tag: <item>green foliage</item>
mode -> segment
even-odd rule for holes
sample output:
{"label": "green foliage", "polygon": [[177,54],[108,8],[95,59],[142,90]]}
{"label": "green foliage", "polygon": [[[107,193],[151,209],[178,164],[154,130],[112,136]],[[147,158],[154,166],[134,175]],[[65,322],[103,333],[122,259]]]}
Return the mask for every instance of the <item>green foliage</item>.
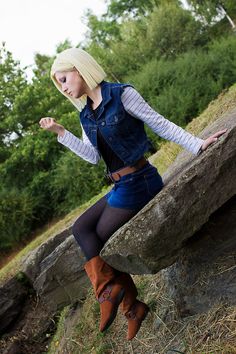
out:
{"label": "green foliage", "polygon": [[6,250],[10,249],[20,243],[26,237],[28,232],[30,231],[33,218],[33,213],[34,201],[25,191],[21,192],[14,188],[10,189],[1,189],[0,194],[0,231],[1,229],[0,248]]}
{"label": "green foliage", "polygon": [[210,25],[216,21],[216,17],[221,13],[222,6],[226,12],[227,12],[229,16],[234,17],[236,16],[236,4],[235,0],[206,0],[208,1],[201,0],[188,0],[188,2],[194,9],[196,14],[200,15],[208,25]]}
{"label": "green foliage", "polygon": [[[50,183],[52,170],[58,159],[61,151],[60,145],[56,143],[56,136],[41,129],[38,123],[41,117],[52,116],[66,125],[68,129],[79,135],[81,131],[78,122],[78,114],[53,85],[49,76],[49,71],[53,58],[39,55],[35,56],[36,63],[35,74],[32,83],[27,83],[21,75],[22,73],[18,68],[11,55],[3,48],[0,76],[1,89],[4,94],[0,100],[0,109],[2,113],[0,125],[0,130],[2,134],[2,145],[0,145],[0,183],[4,194],[2,198],[0,232],[0,247],[9,248],[27,236],[30,230],[44,223],[55,215],[55,211],[52,187]],[[10,205],[12,212],[10,234],[7,228],[8,224]],[[9,204],[6,196],[8,192],[14,202]],[[17,134],[15,139],[5,139],[13,133]],[[21,211],[25,211],[25,216],[21,217]],[[20,216],[20,222],[17,221]]]}
{"label": "green foliage", "polygon": [[153,108],[177,124],[183,126],[202,111],[212,99],[216,97],[224,88],[228,87],[236,81],[236,67],[235,63],[236,57],[236,39],[233,35],[226,40],[224,39],[214,42],[210,45],[208,50],[199,50],[186,53],[178,57],[175,61],[171,60],[154,60],[145,65],[140,73],[132,77],[132,81],[136,87],[143,95]]}
{"label": "green foliage", "polygon": [[139,15],[143,15],[150,11],[153,7],[161,2],[160,0],[111,0],[108,6],[108,15],[116,20],[121,17],[125,17],[129,16],[131,17],[135,17]]}
{"label": "green foliage", "polygon": [[203,46],[207,41],[207,32],[205,32],[201,23],[192,17],[191,13],[181,8],[176,2],[171,1],[163,2],[158,6],[154,6],[151,12],[136,18],[124,18],[121,23],[115,23],[118,35],[114,36],[112,32],[106,28],[103,17],[99,21],[96,17],[96,23],[98,27],[103,28],[102,38],[93,27],[89,24],[91,30],[90,37],[93,42],[88,42],[87,49],[91,54],[95,56],[103,66],[111,80],[123,81],[127,77],[138,71],[142,70],[143,65],[154,58],[173,58],[182,53],[199,46]]}
{"label": "green foliage", "polygon": [[109,41],[112,40],[119,38],[120,40],[120,27],[118,23],[113,19],[108,18],[106,14],[102,15],[100,19],[89,10],[88,10],[86,14],[86,23],[90,30],[88,35],[87,33],[87,40],[91,43],[96,43],[99,47],[99,45],[103,48],[107,48],[109,45]]}
{"label": "green foliage", "polygon": [[50,183],[50,187],[52,194],[52,200],[57,214],[63,214],[73,209],[76,205],[80,205],[86,201],[87,201],[100,192],[105,183],[104,177],[105,173],[104,171],[105,167],[103,163],[98,165],[93,165],[79,158],[69,151],[62,154],[55,165],[53,171]]}
{"label": "green foliage", "polygon": [[201,23],[194,18],[189,11],[183,9],[174,3],[170,2],[171,3],[164,3],[160,6],[153,9],[147,27],[147,46],[146,51],[151,59],[151,57],[173,58],[182,53],[197,47],[202,46],[206,43],[206,40]]}
{"label": "green foliage", "polygon": [[26,79],[22,69],[20,69],[18,62],[13,59],[12,55],[6,48],[4,42],[0,50],[0,164],[8,156],[12,141],[9,139],[14,131],[17,136],[21,136],[22,132],[20,122],[12,118],[13,104],[16,98],[27,85]]}

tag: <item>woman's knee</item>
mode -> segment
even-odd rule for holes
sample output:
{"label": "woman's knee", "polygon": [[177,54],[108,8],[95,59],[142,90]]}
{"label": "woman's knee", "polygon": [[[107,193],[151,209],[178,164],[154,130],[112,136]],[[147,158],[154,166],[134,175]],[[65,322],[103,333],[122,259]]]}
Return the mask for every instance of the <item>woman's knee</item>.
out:
{"label": "woman's knee", "polygon": [[82,235],[86,234],[86,226],[82,219],[82,217],[79,217],[75,222],[72,227],[72,233],[74,237],[75,237],[78,242],[81,236],[82,238]]}

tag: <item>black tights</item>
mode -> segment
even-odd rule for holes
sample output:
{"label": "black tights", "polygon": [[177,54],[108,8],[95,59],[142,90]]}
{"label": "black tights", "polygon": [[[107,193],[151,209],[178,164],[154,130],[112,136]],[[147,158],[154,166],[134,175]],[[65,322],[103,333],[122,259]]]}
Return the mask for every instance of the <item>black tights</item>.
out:
{"label": "black tights", "polygon": [[92,206],[83,213],[76,221],[73,226],[72,232],[76,240],[80,246],[88,261],[89,260],[98,255],[103,247],[105,243],[113,233],[117,230],[135,215],[139,210],[131,210],[112,207],[107,204],[106,197],[104,196]]}

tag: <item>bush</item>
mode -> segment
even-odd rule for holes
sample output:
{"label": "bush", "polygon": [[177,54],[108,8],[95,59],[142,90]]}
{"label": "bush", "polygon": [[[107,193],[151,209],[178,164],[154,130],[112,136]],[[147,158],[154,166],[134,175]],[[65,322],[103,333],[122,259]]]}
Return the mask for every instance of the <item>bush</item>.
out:
{"label": "bush", "polygon": [[102,187],[106,183],[104,178],[105,172],[105,167],[102,162],[98,165],[93,165],[83,160],[71,152],[70,151],[66,151],[57,162],[53,172],[50,184],[50,187],[52,195],[52,200],[56,213],[60,215],[69,211],[87,201],[100,192]]}
{"label": "bush", "polygon": [[232,35],[231,37],[213,42],[208,49],[204,49],[188,52],[180,56],[175,60],[153,60],[143,67],[142,71],[132,77],[128,77],[126,80],[132,82],[153,108],[166,117],[181,126],[185,126],[194,117],[200,114],[207,106],[210,101],[215,98],[224,89],[232,85],[236,80],[236,38]]}
{"label": "bush", "polygon": [[32,198],[25,192],[21,192],[16,189],[9,190],[3,189],[0,193],[0,249],[7,250],[12,248],[18,244],[24,239],[26,238],[28,233],[31,228],[31,224],[33,219],[33,211],[34,203]]}

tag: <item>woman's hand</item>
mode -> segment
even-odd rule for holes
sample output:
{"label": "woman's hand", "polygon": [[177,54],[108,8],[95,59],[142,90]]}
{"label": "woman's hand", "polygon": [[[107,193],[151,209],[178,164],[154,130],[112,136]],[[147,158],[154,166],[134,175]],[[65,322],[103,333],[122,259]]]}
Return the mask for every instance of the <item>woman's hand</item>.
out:
{"label": "woman's hand", "polygon": [[61,125],[57,123],[55,119],[50,117],[44,117],[46,118],[41,118],[39,122],[41,128],[43,128],[43,129],[57,133],[59,136],[63,137],[65,132],[65,128]]}
{"label": "woman's hand", "polygon": [[224,129],[224,130],[219,131],[214,134],[205,140],[204,141],[201,147],[202,152],[203,151],[207,149],[210,145],[218,140],[218,136],[219,137],[224,134],[227,130],[228,129]]}

